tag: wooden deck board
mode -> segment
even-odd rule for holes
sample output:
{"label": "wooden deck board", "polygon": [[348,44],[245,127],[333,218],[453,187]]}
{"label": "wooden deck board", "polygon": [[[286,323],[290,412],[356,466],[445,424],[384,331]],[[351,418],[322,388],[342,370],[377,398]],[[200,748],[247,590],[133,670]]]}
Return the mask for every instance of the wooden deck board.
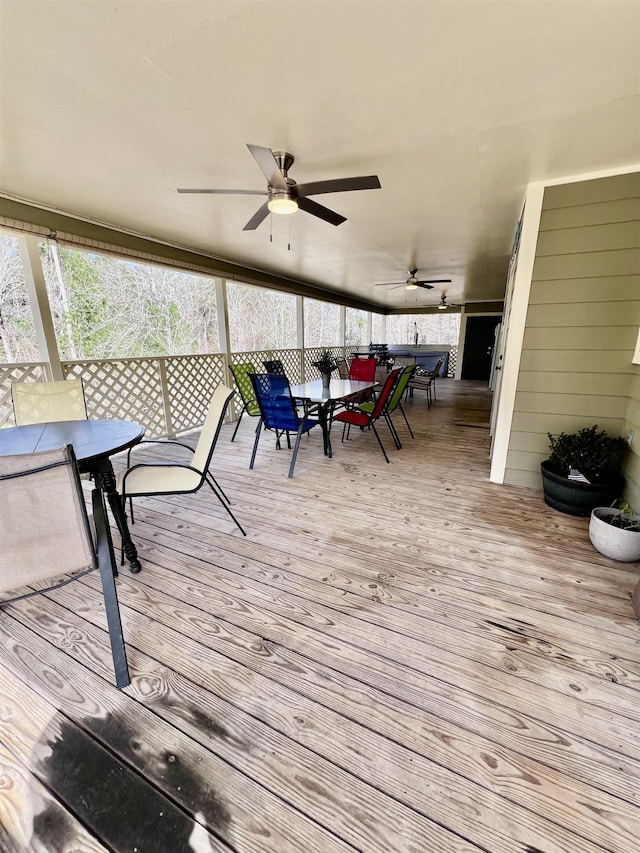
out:
{"label": "wooden deck board", "polygon": [[[52,850],[57,822],[65,827],[64,850],[133,849],[112,826],[114,795],[97,777],[89,803],[105,802],[99,819],[73,800],[78,793],[52,772],[52,756],[96,755],[96,776],[120,772],[150,810],[162,802],[163,818],[150,822],[144,805],[130,834],[146,850],[282,851],[440,851],[518,853],[632,853],[640,833],[640,627],[629,602],[639,569],[603,559],[588,543],[586,520],[559,515],[544,505],[538,492],[488,483],[488,432],[468,425],[487,423],[491,396],[479,384],[442,381],[431,410],[418,395],[406,406],[416,440],[398,423],[404,450],[397,451],[382,430],[391,463],[386,465],[373,436],[356,432],[345,445],[334,434],[334,458],[324,459],[317,435],[302,443],[293,481],[287,478],[289,450],[276,451],[269,433],[262,437],[254,471],[248,470],[255,420],[243,422],[233,445],[226,426],[214,457],[214,470],[248,535],[242,537],[211,494],[137,500],[133,533],[144,566],[139,576],[121,572],[118,587],[133,682],[124,692],[115,690],[98,579],[92,575],[57,592],[9,607],[0,616],[0,687],[4,702],[0,719],[2,778],[16,783],[0,785],[0,850]],[[32,813],[19,805],[31,791]],[[159,450],[137,450],[136,462]],[[46,828],[38,813],[55,815]]]}

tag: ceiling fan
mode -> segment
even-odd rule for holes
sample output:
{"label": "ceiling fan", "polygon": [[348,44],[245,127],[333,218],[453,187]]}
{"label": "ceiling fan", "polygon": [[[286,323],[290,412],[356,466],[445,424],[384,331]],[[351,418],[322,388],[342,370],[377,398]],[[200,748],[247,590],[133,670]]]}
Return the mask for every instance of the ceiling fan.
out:
{"label": "ceiling fan", "polygon": [[267,189],[258,191],[239,189],[200,189],[178,188],[177,193],[250,195],[267,196],[267,201],[262,205],[245,225],[243,231],[255,230],[270,213],[289,214],[301,209],[335,226],[345,222],[346,218],[310,199],[309,196],[328,193],[382,188],[379,179],[376,175],[317,181],[299,185],[287,175],[294,162],[294,156],[284,151],[272,151],[270,148],[247,144],[249,150],[267,180]]}
{"label": "ceiling fan", "polygon": [[456,304],[447,302],[446,292],[442,292],[440,304],[436,307],[440,310],[445,310],[451,307],[456,307]]}
{"label": "ceiling fan", "polygon": [[419,280],[416,278],[417,268],[408,270],[409,277],[404,282],[395,282],[377,283],[373,286],[386,286],[403,287],[408,290],[412,290],[421,287],[425,289],[433,289],[434,284],[451,283],[451,279],[441,279]]}

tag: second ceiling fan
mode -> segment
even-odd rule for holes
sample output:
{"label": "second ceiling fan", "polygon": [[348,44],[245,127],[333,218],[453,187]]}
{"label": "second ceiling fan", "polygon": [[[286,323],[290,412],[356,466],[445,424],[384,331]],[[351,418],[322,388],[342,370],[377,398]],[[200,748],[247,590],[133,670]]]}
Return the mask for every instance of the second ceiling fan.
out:
{"label": "second ceiling fan", "polygon": [[390,286],[396,288],[403,287],[408,290],[418,289],[416,288],[433,289],[435,284],[444,284],[451,283],[451,279],[438,279],[418,280],[417,276],[417,268],[408,270],[408,277],[405,282],[389,282],[377,283],[373,286]]}
{"label": "second ceiling fan", "polygon": [[255,230],[270,213],[283,214],[291,214],[300,209],[336,226],[346,221],[345,217],[310,199],[309,196],[328,193],[382,188],[379,179],[376,175],[317,181],[301,184],[288,177],[288,172],[294,161],[293,155],[283,151],[272,151],[270,148],[247,144],[249,150],[267,180],[267,189],[258,191],[239,189],[200,189],[178,188],[177,193],[204,194],[257,195],[268,197],[265,202],[244,226],[243,231]]}

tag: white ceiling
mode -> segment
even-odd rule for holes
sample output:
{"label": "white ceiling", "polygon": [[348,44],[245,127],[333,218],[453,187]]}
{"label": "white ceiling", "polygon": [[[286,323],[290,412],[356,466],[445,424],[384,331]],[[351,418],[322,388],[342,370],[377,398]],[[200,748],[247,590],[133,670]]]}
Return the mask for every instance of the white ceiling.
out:
{"label": "white ceiling", "polygon": [[[408,266],[418,267],[420,277],[453,278],[448,297],[453,302],[501,298],[514,228],[528,182],[628,165],[640,161],[640,3],[635,0],[532,0],[353,0],[185,0],[181,2],[77,0],[0,0],[1,75],[0,192],[235,261],[391,306],[436,304],[441,291],[374,288],[373,282],[404,280]],[[265,180],[247,149],[246,142],[289,151],[297,158],[290,175],[299,182],[369,174],[380,176],[381,190],[318,196],[313,198],[349,218],[337,228],[299,211],[291,217],[273,216],[273,243],[268,219],[253,233],[241,229],[263,200],[257,197],[177,195],[178,186],[265,189]]]}

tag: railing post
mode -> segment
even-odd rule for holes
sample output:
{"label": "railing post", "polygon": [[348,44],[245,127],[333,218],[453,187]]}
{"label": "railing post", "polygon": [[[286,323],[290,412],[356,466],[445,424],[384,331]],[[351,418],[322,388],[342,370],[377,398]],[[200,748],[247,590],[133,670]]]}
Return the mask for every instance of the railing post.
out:
{"label": "railing post", "polygon": [[[217,319],[219,344],[219,351],[223,358],[225,381],[233,389],[234,382],[228,367],[231,363],[230,336],[227,291],[226,280],[219,278],[215,278]],[[235,421],[239,416],[241,409],[237,401],[237,395],[233,395],[225,421]]]}
{"label": "railing post", "polygon": [[40,353],[40,358],[48,363],[47,373],[50,379],[57,380],[64,379],[46,287],[42,266],[39,253],[38,240],[35,236],[18,236],[18,241],[35,331]]}
{"label": "railing post", "polygon": [[305,382],[305,353],[304,349],[305,345],[304,338],[304,299],[299,294],[296,298],[296,326],[297,348],[299,352],[300,365],[299,373],[301,382]]}
{"label": "railing post", "polygon": [[173,426],[171,411],[171,404],[167,380],[165,358],[158,358],[158,363],[161,388],[167,432],[168,437],[174,439],[176,436]]}

